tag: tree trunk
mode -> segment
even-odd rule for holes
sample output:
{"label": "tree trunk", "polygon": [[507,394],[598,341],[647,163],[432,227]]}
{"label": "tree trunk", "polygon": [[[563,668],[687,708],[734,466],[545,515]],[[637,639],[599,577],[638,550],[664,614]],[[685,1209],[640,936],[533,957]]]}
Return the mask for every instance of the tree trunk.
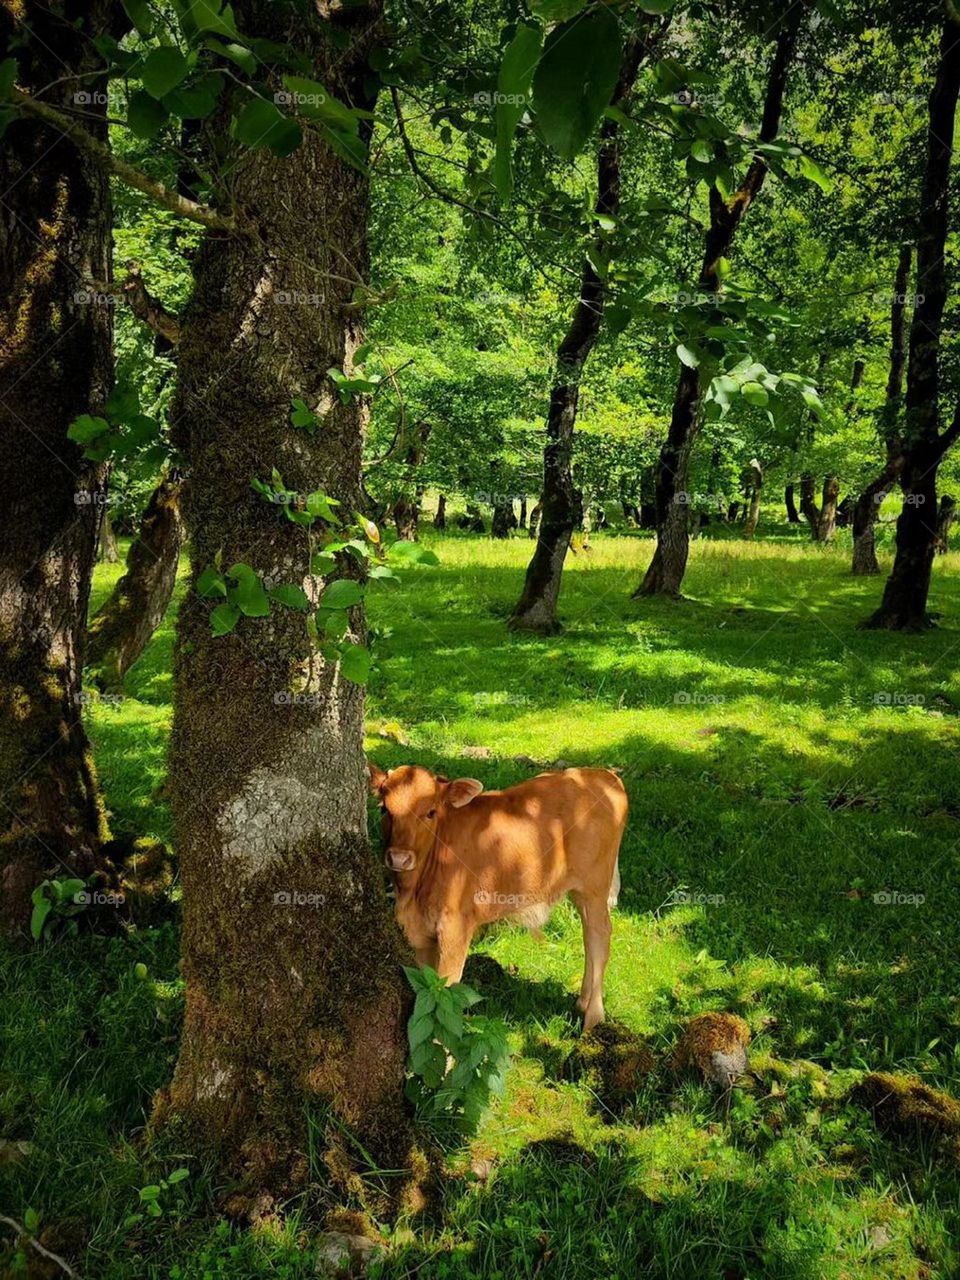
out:
{"label": "tree trunk", "polygon": [[530,539],[537,539],[542,509],[542,500],[538,500],[534,506],[530,513],[528,527],[528,535]]}
{"label": "tree trunk", "polygon": [[120,558],[119,544],[109,514],[109,509],[105,505],[102,516],[99,541],[99,558],[101,562],[112,564],[117,563]]}
{"label": "tree trunk", "polygon": [[835,537],[839,480],[835,475],[825,476],[823,483],[821,504],[818,508],[815,498],[814,477],[809,472],[801,476],[801,500],[800,509],[810,526],[812,540],[819,543],[831,541]]}
{"label": "tree trunk", "polygon": [[435,528],[442,531],[446,529],[446,495],[440,494],[438,498],[438,503],[434,523]]}
{"label": "tree trunk", "polygon": [[791,483],[786,486],[784,495],[788,521],[790,523],[800,523],[801,518],[796,506],[794,497],[795,491],[795,485]]}
{"label": "tree trunk", "polygon": [[527,498],[525,494],[520,497],[520,503],[518,525],[518,529],[525,530],[527,525]]}
{"label": "tree trunk", "polygon": [[903,462],[899,423],[906,358],[906,299],[912,261],[912,246],[903,246],[900,251],[891,304],[891,356],[882,426],[886,449],[886,462],[880,475],[866,487],[857,500],[854,511],[852,572],[859,576],[880,573],[875,548],[875,527],[881,505],[901,474]]}
{"label": "tree trunk", "polygon": [[[196,600],[179,612],[170,780],[183,886],[186,1013],[180,1054],[169,1095],[158,1104],[156,1121],[177,1116],[177,1136],[192,1153],[215,1157],[221,1176],[236,1181],[231,1211],[241,1212],[304,1185],[311,1175],[304,1153],[315,1142],[341,1192],[359,1149],[390,1170],[410,1167],[410,1132],[402,1100],[406,1052],[406,987],[400,966],[405,954],[367,838],[362,688],[346,679],[335,664],[312,657],[302,614],[274,605],[268,618],[243,618],[228,636],[213,637],[207,608]],[[252,491],[251,480],[277,467],[290,489],[303,493],[321,487],[351,512],[359,504],[365,407],[338,401],[325,374],[332,367],[349,370],[362,333],[351,300],[355,280],[367,278],[368,180],[328,148],[312,129],[285,160],[264,149],[241,152],[230,167],[230,185],[238,207],[256,212],[257,237],[207,235],[196,257],[194,295],[181,321],[177,392],[171,418],[191,468],[184,513],[191,533],[191,586],[214,561],[248,563],[270,583],[297,583],[314,593],[302,530]],[[294,38],[324,84],[340,99],[366,108],[366,61],[378,16],[369,7],[336,11],[343,48],[323,43],[324,22],[304,15]],[[290,39],[281,6],[246,0],[235,5],[240,28],[271,39]],[[325,426],[316,437],[290,428],[288,418],[293,396],[324,409]],[[323,305],[271,306],[277,290],[323,295]],[[364,635],[360,608],[351,611],[351,633]],[[226,134],[211,134],[211,146],[221,147]]]}
{"label": "tree trunk", "polygon": [[394,505],[394,519],[398,537],[405,541],[416,541],[418,536],[420,512],[424,489],[416,478],[417,469],[422,463],[426,445],[431,431],[431,424],[427,422],[418,422],[404,454],[404,462],[409,470],[407,482],[415,487],[412,498],[406,493],[402,493]]}
{"label": "tree trunk", "polygon": [[[587,256],[582,267],[580,294],[570,324],[557,352],[556,374],[547,415],[541,522],[536,548],[527,570],[523,591],[510,619],[511,628],[547,634],[558,630],[556,611],[563,566],[572,533],[581,524],[582,512],[570,471],[581,375],[600,332],[606,291]],[[619,126],[615,120],[606,119],[601,128],[601,141],[597,165],[597,197],[594,211],[598,217],[616,218],[619,209],[621,164]],[[638,36],[627,41],[612,105],[621,105],[630,94],[646,48]],[[603,233],[598,230],[594,246],[603,253]]]}
{"label": "tree trunk", "polygon": [[495,539],[508,539],[512,529],[516,527],[516,520],[513,509],[512,503],[507,497],[498,497],[498,501],[494,505],[491,526],[491,534]]}
{"label": "tree trunk", "polygon": [[103,688],[115,689],[120,686],[126,673],[141,654],[166,613],[174,589],[184,532],[181,510],[181,476],[175,471],[163,477],[151,496],[143,515],[138,533],[128,552],[126,573],[119,581],[110,597],[91,621],[88,636],[86,662]]}
{"label": "tree trunk", "polygon": [[[0,223],[0,414],[5,452],[0,484],[0,504],[5,526],[0,559],[0,785],[7,828],[0,857],[0,930],[17,934],[30,923],[32,889],[45,877],[88,877],[103,864],[105,819],[81,712],[82,661],[88,599],[106,490],[105,466],[88,462],[66,435],[71,420],[85,412],[100,413],[112,380],[112,309],[89,302],[88,281],[108,279],[110,267],[110,197],[107,177],[64,137],[32,119],[14,119],[0,142],[0,189],[15,194]],[[90,75],[103,63],[90,36],[106,31],[112,5],[67,2],[62,11],[29,0],[0,6],[0,33],[6,46],[18,48],[18,82],[29,92],[44,89],[47,101],[72,107],[75,92],[95,90],[86,125],[101,141],[106,139],[104,83]]]}
{"label": "tree trunk", "polygon": [[926,163],[920,204],[917,273],[923,292],[918,294],[912,319],[903,433],[904,457],[901,481],[905,501],[897,525],[895,562],[879,608],[864,624],[873,629],[920,630],[933,625],[926,612],[937,527],[937,471],[941,458],[960,433],[960,411],[946,432],[941,433],[940,396],[940,344],[948,286],[944,258],[947,237],[951,162],[960,80],[960,26],[947,16],[942,34],[939,65],[930,97]]}
{"label": "tree trunk", "polygon": [[936,554],[946,554],[949,550],[949,535],[955,517],[956,501],[951,495],[944,495],[940,501],[935,548]]}
{"label": "tree trunk", "polygon": [[[651,562],[633,597],[663,594],[678,598],[689,553],[686,491],[690,457],[701,426],[700,400],[701,390],[699,370],[683,364],[680,372],[669,430],[661,450],[656,472],[657,547]],[[727,256],[744,215],[761,190],[768,168],[761,155],[755,156],[739,189],[726,201],[714,185],[709,190],[710,217],[698,286],[700,293],[716,296],[720,289],[719,263]],[[759,140],[766,144],[777,137],[790,63],[797,43],[799,13],[783,21],[769,73]]]}
{"label": "tree trunk", "polygon": [[753,458],[747,469],[745,479],[745,494],[748,500],[748,512],[744,534],[745,538],[752,539],[755,535],[759,518],[761,493],[763,481],[763,474],[761,465],[758,459]]}

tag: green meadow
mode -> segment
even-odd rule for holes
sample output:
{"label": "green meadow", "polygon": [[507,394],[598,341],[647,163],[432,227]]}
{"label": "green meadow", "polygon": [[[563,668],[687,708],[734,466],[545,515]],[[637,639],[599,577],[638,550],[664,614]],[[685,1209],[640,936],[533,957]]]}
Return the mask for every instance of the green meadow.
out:
{"label": "green meadow", "polygon": [[[644,537],[603,535],[568,560],[560,608],[565,630],[550,640],[511,635],[504,624],[530,553],[527,539],[428,538],[441,564],[407,571],[399,588],[374,594],[370,609],[376,665],[368,696],[368,755],[386,768],[409,761],[500,788],[560,762],[619,768],[632,803],[606,990],[607,1017],[651,1048],[657,1066],[615,1100],[579,1059],[574,1000],[582,962],[579,919],[567,904],[556,909],[541,937],[500,925],[476,944],[464,977],[508,1025],[512,1055],[505,1089],[473,1137],[445,1143],[443,1186],[422,1217],[384,1228],[385,1250],[372,1276],[590,1279],[643,1276],[698,1280],[956,1276],[960,1263],[960,1165],[925,1132],[883,1133],[849,1092],[864,1071],[908,1072],[945,1091],[960,1091],[958,943],[960,556],[938,557],[931,600],[942,625],[921,637],[859,630],[883,583],[849,576],[847,549],[811,546],[783,529],[761,542],[695,541],[682,602],[630,600],[652,546]],[[313,1162],[311,1186],[282,1217],[241,1232],[216,1213],[222,1187],[186,1152],[148,1153],[142,1141],[153,1093],[168,1080],[176,1057],[182,992],[178,969],[178,889],[156,924],[109,938],[80,932],[4,958],[0,994],[1,1205],[19,1221],[31,1209],[62,1246],[82,1240],[83,1279],[232,1280],[316,1275],[314,1228],[329,1207],[322,1163]],[[173,840],[163,776],[171,713],[174,608],[183,601],[183,577],[173,609],[127,678],[122,701],[93,700],[85,710],[114,831]],[[752,1071],[727,1097],[669,1069],[668,1055],[689,1016],[709,1009],[739,1013],[750,1025]],[[182,1165],[191,1176],[162,1190],[160,1217],[143,1216],[140,1192]],[[92,607],[104,600],[121,566],[99,566]],[[0,1256],[2,1274],[27,1274],[25,1258]]]}

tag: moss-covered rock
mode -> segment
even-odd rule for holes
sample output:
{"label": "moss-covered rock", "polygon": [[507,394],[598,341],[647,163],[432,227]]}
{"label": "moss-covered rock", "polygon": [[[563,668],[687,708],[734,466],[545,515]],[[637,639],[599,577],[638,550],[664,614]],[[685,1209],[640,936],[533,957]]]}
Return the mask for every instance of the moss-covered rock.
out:
{"label": "moss-covered rock", "polygon": [[881,1072],[867,1074],[851,1092],[851,1099],[870,1109],[879,1129],[886,1133],[909,1137],[922,1134],[935,1139],[950,1139],[948,1146],[955,1157],[960,1156],[960,1102],[949,1094],[929,1086],[917,1077]]}
{"label": "moss-covered rock", "polygon": [[620,1115],[636,1094],[644,1078],[655,1069],[656,1060],[649,1046],[636,1034],[616,1021],[605,1021],[581,1037],[576,1048],[568,1059],[564,1073],[569,1079],[583,1082],[593,1091],[604,1108],[615,1115]]}
{"label": "moss-covered rock", "polygon": [[737,1015],[726,1012],[708,1012],[695,1017],[690,1021],[674,1049],[669,1062],[671,1069],[678,1071],[697,1069],[705,1080],[727,1088],[749,1068],[746,1047],[752,1037],[747,1023]]}

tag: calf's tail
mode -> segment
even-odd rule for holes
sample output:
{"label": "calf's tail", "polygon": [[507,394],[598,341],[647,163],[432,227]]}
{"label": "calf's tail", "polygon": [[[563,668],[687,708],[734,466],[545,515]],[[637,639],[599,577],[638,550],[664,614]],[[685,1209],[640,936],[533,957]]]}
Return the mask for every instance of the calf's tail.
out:
{"label": "calf's tail", "polygon": [[608,908],[612,908],[616,906],[621,886],[621,878],[619,870],[619,856],[616,862],[608,896]]}

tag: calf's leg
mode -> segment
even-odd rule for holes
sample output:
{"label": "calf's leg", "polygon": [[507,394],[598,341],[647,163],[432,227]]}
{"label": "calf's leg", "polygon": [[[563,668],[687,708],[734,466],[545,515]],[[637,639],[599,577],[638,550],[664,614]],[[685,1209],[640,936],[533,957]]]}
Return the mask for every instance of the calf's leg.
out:
{"label": "calf's leg", "polygon": [[415,948],[415,955],[417,966],[421,968],[429,966],[437,971],[439,960],[439,946],[437,940],[435,939],[425,945]]}
{"label": "calf's leg", "polygon": [[583,921],[585,962],[584,986],[581,991],[581,997],[584,1020],[583,1028],[585,1032],[604,1020],[603,985],[605,970],[608,962],[612,927],[605,895],[601,898],[593,897],[582,899],[581,917]]}
{"label": "calf's leg", "polygon": [[442,922],[438,931],[439,947],[439,961],[436,971],[451,985],[460,981],[466,960],[473,931],[467,924],[454,918]]}

